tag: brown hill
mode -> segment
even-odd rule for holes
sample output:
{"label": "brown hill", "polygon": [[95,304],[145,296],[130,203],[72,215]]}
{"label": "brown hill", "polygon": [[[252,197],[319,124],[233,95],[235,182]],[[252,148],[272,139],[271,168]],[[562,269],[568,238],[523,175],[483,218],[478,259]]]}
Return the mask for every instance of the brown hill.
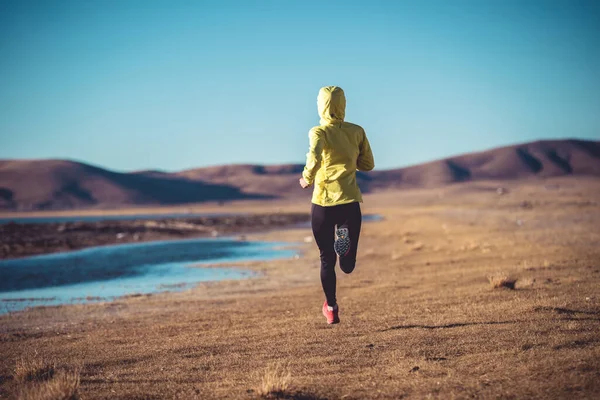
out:
{"label": "brown hill", "polygon": [[[600,176],[600,141],[568,140],[557,140],[555,141],[540,141],[503,147],[481,152],[466,154],[404,168],[365,173],[359,172],[356,177],[362,190],[366,192],[381,189],[408,187],[428,187],[472,180],[507,180],[534,177],[546,177],[570,175],[585,175]],[[296,179],[303,169],[303,165],[262,166],[258,165],[228,165],[222,166],[196,169],[179,172],[177,176],[214,183],[227,184],[240,188],[245,193],[269,194],[278,197],[303,195]]]}
{"label": "brown hill", "polygon": [[[284,197],[309,197],[310,192],[299,189],[297,180],[304,166],[295,164],[274,166],[248,165],[229,165],[188,170],[174,173],[159,171],[141,171],[130,173],[119,173],[76,162],[55,160],[0,160],[0,208],[18,210],[61,209],[89,207],[117,207],[125,205],[177,204],[194,203],[214,200],[261,199]],[[358,182],[364,192],[394,188],[431,187],[458,182],[484,180],[503,180],[571,175],[600,176],[600,141],[556,140],[535,142],[498,148],[482,152],[466,154],[405,168],[358,174]]]}
{"label": "brown hill", "polygon": [[177,176],[189,179],[221,184],[230,185],[239,188],[242,192],[252,194],[263,194],[268,193],[277,197],[293,197],[302,196],[306,197],[307,192],[301,189],[298,183],[298,179],[303,169],[303,165],[288,164],[288,165],[267,166],[257,165],[228,165],[188,170],[176,173]]}
{"label": "brown hill", "polygon": [[267,198],[269,196],[248,195],[234,187],[189,180],[172,174],[120,173],[76,162],[60,160],[0,160],[0,208],[18,210],[67,209],[90,207],[115,207],[125,205],[149,205],[193,203],[214,200],[248,199]]}
{"label": "brown hill", "polygon": [[568,140],[554,140],[552,141],[539,141],[497,148],[481,152],[465,154],[431,162],[394,170],[375,172],[366,186],[370,190],[394,187],[429,187],[458,182],[484,180],[509,180],[536,177],[547,177],[575,175],[600,176],[600,141]]}

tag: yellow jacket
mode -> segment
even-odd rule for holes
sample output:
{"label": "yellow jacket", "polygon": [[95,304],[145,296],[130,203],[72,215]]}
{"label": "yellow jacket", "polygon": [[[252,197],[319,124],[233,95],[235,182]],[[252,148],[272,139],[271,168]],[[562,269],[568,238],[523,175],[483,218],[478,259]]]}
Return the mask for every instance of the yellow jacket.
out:
{"label": "yellow jacket", "polygon": [[374,160],[370,145],[363,128],[352,123],[344,122],[346,101],[343,90],[335,86],[328,86],[320,89],[317,100],[318,110],[320,117],[320,125],[313,128],[309,131],[309,150],[305,167],[302,176],[309,185],[314,183],[312,203],[323,206],[332,206],[354,202],[362,202],[362,196],[356,181],[356,171],[371,171],[374,167]]}

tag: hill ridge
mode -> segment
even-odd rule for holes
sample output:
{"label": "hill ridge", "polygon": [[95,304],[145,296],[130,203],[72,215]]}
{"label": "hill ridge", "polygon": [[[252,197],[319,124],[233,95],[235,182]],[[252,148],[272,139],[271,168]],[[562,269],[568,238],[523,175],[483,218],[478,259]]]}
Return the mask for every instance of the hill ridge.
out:
{"label": "hill ridge", "polygon": [[[308,198],[311,192],[300,189],[295,178],[302,172],[303,164],[264,165],[258,164],[231,164],[191,169],[175,172],[148,170],[129,172],[119,172],[74,160],[44,159],[40,160],[0,160],[0,209],[11,210],[75,209],[80,208],[114,208],[127,205],[170,205],[216,201],[297,197]],[[507,180],[537,177],[570,176],[600,176],[600,141],[567,139],[563,140],[540,140],[458,155],[401,168],[357,173],[357,181],[364,192],[397,188],[431,187],[461,182],[484,180]]]}

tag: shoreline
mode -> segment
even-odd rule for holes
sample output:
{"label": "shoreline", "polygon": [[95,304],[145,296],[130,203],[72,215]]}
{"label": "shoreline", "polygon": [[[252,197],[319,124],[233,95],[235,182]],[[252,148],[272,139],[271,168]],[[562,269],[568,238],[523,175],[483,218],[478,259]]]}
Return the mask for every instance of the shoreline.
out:
{"label": "shoreline", "polygon": [[[268,288],[279,290],[278,286],[272,286],[272,279],[283,280],[290,289],[296,288],[299,281],[307,281],[299,269],[289,275],[289,271],[283,274],[279,267],[283,265],[296,266],[302,263],[307,254],[306,246],[314,243],[298,240],[298,234],[307,228],[300,226],[295,230],[293,225],[273,226],[260,230],[248,231],[241,235],[237,232],[230,236],[173,238],[164,240],[224,239],[252,242],[272,243],[274,249],[293,250],[297,253],[292,257],[282,257],[259,259],[249,258],[233,262],[223,261],[197,262],[189,264],[186,268],[197,269],[233,269],[242,271],[250,275],[241,278],[208,280],[201,280],[193,283],[183,282],[163,285],[163,289],[153,292],[133,292],[117,296],[88,296],[77,298],[78,302],[69,302],[57,304],[41,304],[29,305],[23,309],[0,312],[0,320],[7,318],[18,318],[23,315],[64,313],[78,313],[82,310],[94,314],[107,309],[132,306],[139,301],[148,300],[159,303],[175,301],[181,297],[186,297],[191,293],[206,292],[199,297],[204,301],[227,301],[240,296],[254,295]],[[5,307],[12,302],[29,302],[41,300],[56,300],[55,296],[47,298],[22,298],[0,299],[0,305]],[[87,247],[88,248],[127,244],[129,243],[113,243]],[[145,242],[159,242],[163,240],[159,239]],[[253,288],[249,294],[247,287]],[[20,259],[14,258],[5,261]]]}
{"label": "shoreline", "polygon": [[0,249],[0,260],[4,260],[76,250],[97,246],[116,244],[152,242],[150,241],[219,237],[225,235],[236,235],[263,232],[275,229],[282,229],[308,222],[311,215],[303,213],[264,213],[254,214],[182,218],[126,220],[108,220],[92,222],[9,223],[0,225],[0,235],[3,239]]}

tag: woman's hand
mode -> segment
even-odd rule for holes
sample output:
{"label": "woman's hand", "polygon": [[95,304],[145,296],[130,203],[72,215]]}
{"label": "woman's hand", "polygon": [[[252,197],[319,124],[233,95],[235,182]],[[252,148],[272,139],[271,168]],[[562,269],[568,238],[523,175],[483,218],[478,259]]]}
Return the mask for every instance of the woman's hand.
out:
{"label": "woman's hand", "polygon": [[304,178],[303,177],[299,179],[299,183],[302,188],[305,189],[309,187],[310,185],[306,182]]}

